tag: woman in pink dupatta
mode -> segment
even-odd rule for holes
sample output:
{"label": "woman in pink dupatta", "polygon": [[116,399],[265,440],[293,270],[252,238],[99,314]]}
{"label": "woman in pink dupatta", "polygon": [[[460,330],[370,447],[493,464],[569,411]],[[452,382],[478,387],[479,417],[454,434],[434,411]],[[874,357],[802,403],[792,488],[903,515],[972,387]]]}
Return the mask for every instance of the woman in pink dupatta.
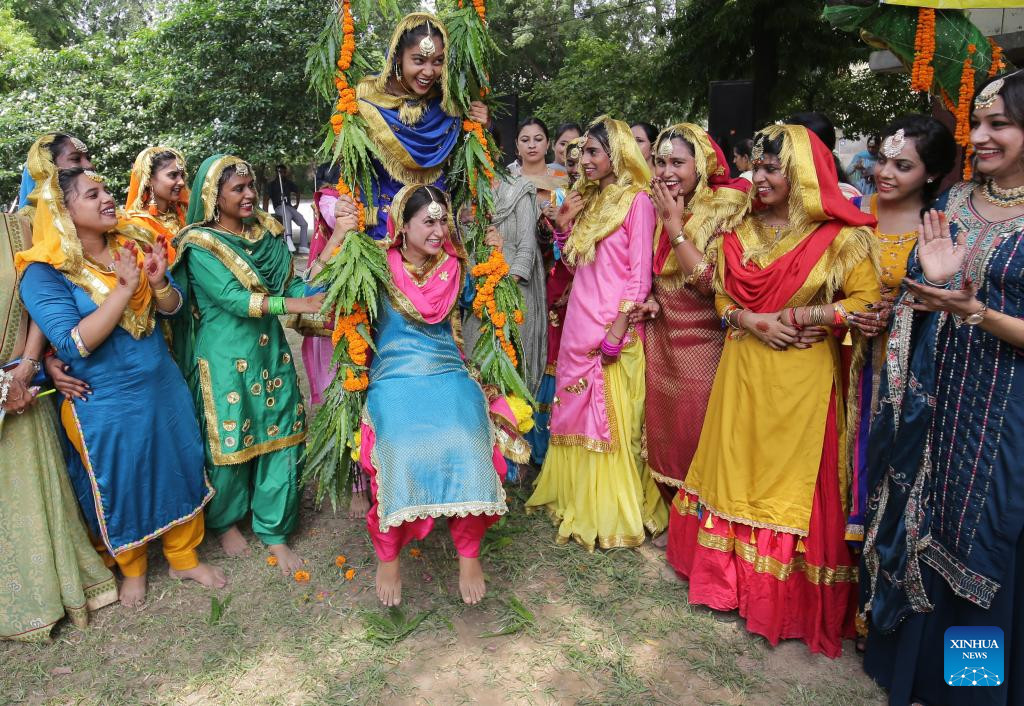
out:
{"label": "woman in pink dupatta", "polygon": [[644,302],[650,292],[655,212],[647,191],[651,175],[627,124],[602,116],[589,128],[582,156],[583,178],[566,199],[559,221],[575,217],[570,233],[556,232],[566,264],[575,270],[560,346],[550,427],[550,446],[528,508],[545,507],[559,525],[557,540],[562,543],[574,539],[588,549],[637,546],[645,540],[645,530],[659,535],[667,525],[667,508],[640,455],[645,395],[643,342],[643,323],[629,324],[629,313]]}
{"label": "woman in pink dupatta", "polygon": [[445,195],[433,186],[406,186],[395,196],[388,220],[387,259],[392,276],[381,299],[372,332],[376,351],[370,366],[369,383],[360,436],[360,463],[370,476],[371,505],[366,522],[378,559],[377,592],[384,605],[397,605],[401,600],[400,552],[410,541],[422,539],[431,531],[436,517],[445,517],[459,557],[461,595],[467,604],[479,603],[486,589],[479,555],[484,532],[508,510],[502,485],[506,472],[505,456],[523,462],[529,448],[519,435],[514,415],[496,390],[484,390],[470,375],[458,340],[459,296],[465,273],[465,250],[452,236],[455,232]]}

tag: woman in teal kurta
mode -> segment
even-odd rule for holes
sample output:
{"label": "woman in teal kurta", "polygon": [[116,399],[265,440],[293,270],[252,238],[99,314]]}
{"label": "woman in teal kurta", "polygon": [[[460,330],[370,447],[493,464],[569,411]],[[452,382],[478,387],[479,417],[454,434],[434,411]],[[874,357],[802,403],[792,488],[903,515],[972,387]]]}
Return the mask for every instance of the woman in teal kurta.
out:
{"label": "woman in teal kurta", "polygon": [[252,169],[243,159],[216,154],[203,162],[194,180],[186,227],[174,241],[179,255],[173,273],[188,288],[193,313],[175,333],[176,355],[194,396],[203,431],[208,473],[217,492],[207,511],[207,527],[221,535],[222,546],[229,555],[248,554],[247,543],[236,526],[251,509],[253,531],[270,549],[287,575],[302,567],[302,561],[286,544],[297,522],[300,475],[306,430],[305,410],[292,356],[278,315],[319,313],[322,294],[306,298],[304,281],[295,275],[292,258],[282,237],[282,227],[269,215],[257,209]]}

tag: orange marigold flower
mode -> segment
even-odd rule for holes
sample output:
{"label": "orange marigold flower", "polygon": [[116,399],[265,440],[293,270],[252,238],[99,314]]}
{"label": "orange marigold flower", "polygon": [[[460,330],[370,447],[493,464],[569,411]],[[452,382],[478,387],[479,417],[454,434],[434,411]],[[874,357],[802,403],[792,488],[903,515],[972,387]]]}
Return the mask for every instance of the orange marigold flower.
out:
{"label": "orange marigold flower", "polygon": [[310,575],[307,571],[303,570],[299,570],[294,573],[293,577],[296,582],[301,583],[307,583],[310,579]]}
{"label": "orange marigold flower", "polygon": [[346,563],[347,559],[344,555],[338,555],[335,560],[336,566],[340,568]]}
{"label": "orange marigold flower", "polygon": [[351,581],[355,577],[356,573],[355,569],[348,569],[344,575],[346,581]]}
{"label": "orange marigold flower", "polygon": [[276,556],[272,555],[267,557],[266,562],[269,566],[277,566],[278,562],[278,558]]}
{"label": "orange marigold flower", "polygon": [[409,551],[410,556],[414,558],[419,558],[423,555],[422,554],[421,550],[417,548],[411,548]]}

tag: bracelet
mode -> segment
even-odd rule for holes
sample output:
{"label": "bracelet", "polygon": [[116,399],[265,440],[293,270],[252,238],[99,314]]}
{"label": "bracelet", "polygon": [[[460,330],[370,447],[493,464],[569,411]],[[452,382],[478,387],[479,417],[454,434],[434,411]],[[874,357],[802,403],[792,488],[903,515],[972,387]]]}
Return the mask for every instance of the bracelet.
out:
{"label": "bracelet", "polygon": [[87,357],[92,353],[85,344],[80,335],[78,327],[76,327],[71,330],[70,335],[78,351],[79,355],[83,358]]}
{"label": "bracelet", "polygon": [[272,315],[278,316],[287,314],[284,297],[268,297],[268,312]]}
{"label": "bracelet", "polygon": [[42,363],[37,359],[31,358],[26,356],[22,359],[32,364],[34,375],[36,375],[41,371],[42,367]]}
{"label": "bracelet", "polygon": [[931,281],[925,276],[922,273],[922,279],[923,283],[929,286],[943,289],[947,289],[951,286],[952,278],[951,278],[942,284],[935,283]]}
{"label": "bracelet", "polygon": [[167,280],[167,284],[163,287],[158,289],[153,289],[153,294],[156,299],[164,299],[168,298],[168,296],[174,289],[169,280]]}
{"label": "bracelet", "polygon": [[723,328],[727,327],[738,331],[742,329],[739,323],[739,317],[743,310],[738,306],[734,304],[730,304],[723,312],[722,321],[723,319]]}
{"label": "bracelet", "polygon": [[612,344],[608,342],[607,338],[603,338],[600,348],[603,355],[614,358],[619,356],[622,350],[623,346],[621,342],[618,344]]}
{"label": "bracelet", "polygon": [[680,232],[678,235],[670,239],[671,244],[674,246],[678,246],[686,240],[685,232]]}
{"label": "bracelet", "polygon": [[13,373],[2,370],[0,370],[0,407],[1,409],[6,402],[8,397],[10,387],[10,383],[13,379]]}
{"label": "bracelet", "polygon": [[267,299],[267,295],[264,293],[252,293],[250,296],[248,308],[248,316],[252,318],[258,318],[264,316],[263,307],[263,302]]}

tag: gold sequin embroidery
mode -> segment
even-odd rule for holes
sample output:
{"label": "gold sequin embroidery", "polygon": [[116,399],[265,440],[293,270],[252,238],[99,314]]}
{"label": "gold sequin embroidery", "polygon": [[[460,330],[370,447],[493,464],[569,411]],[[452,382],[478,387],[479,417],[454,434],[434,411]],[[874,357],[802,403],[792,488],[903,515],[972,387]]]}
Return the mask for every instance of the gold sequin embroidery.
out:
{"label": "gold sequin embroidery", "polygon": [[292,432],[297,432],[302,429],[303,424],[304,423],[300,420],[295,422],[292,426]]}
{"label": "gold sequin embroidery", "polygon": [[261,376],[264,380],[268,380],[269,378],[269,371],[266,369],[264,369],[261,374]]}
{"label": "gold sequin embroidery", "polygon": [[267,434],[272,437],[277,435],[280,431],[278,426],[274,425],[267,428]]}
{"label": "gold sequin embroidery", "polygon": [[231,391],[225,396],[229,404],[237,404],[240,400],[240,396],[236,391]]}
{"label": "gold sequin embroidery", "polygon": [[279,389],[283,387],[283,383],[282,378],[278,377],[273,380],[273,381],[275,389]]}
{"label": "gold sequin embroidery", "polygon": [[243,359],[237,359],[236,362],[236,369],[239,373],[243,373],[247,371],[248,367],[248,362]]}
{"label": "gold sequin embroidery", "polygon": [[290,353],[284,353],[282,356],[282,362],[283,364],[287,364],[291,362],[291,357]]}
{"label": "gold sequin embroidery", "polygon": [[274,397],[268,397],[266,400],[266,405],[269,409],[270,408],[274,407],[276,401]]}
{"label": "gold sequin embroidery", "polygon": [[247,432],[251,427],[251,421],[250,419],[246,419],[243,424],[241,428],[242,432]]}
{"label": "gold sequin embroidery", "polygon": [[260,335],[258,341],[260,346],[266,346],[269,342],[269,336],[265,333]]}
{"label": "gold sequin embroidery", "polygon": [[244,447],[250,447],[254,442],[254,435],[246,435],[243,440]]}
{"label": "gold sequin embroidery", "polygon": [[250,389],[251,394],[257,396],[262,394],[262,385],[259,383],[254,383]]}
{"label": "gold sequin embroidery", "polygon": [[580,378],[578,382],[574,384],[565,386],[565,390],[571,393],[576,394],[580,394],[587,389],[588,385],[588,381],[584,378]]}
{"label": "gold sequin embroidery", "polygon": [[236,444],[236,439],[233,437],[228,437],[224,439],[224,445],[229,448],[233,448]]}
{"label": "gold sequin embroidery", "polygon": [[225,420],[222,425],[225,431],[229,432],[233,432],[237,427],[237,422],[232,420]]}

